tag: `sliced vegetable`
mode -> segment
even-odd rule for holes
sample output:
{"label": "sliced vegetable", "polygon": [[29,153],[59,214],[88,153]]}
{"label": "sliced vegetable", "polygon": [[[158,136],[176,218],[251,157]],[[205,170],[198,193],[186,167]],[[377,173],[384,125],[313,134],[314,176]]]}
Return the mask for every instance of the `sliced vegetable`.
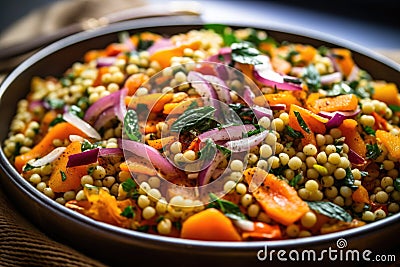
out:
{"label": "sliced vegetable", "polygon": [[[242,234],[242,238],[245,239],[250,239],[248,238],[255,239],[280,239],[282,238],[282,234],[279,225],[272,225],[261,222],[251,222],[253,225],[254,230],[248,231],[247,231],[243,229],[244,231]],[[240,221],[237,222],[239,223],[235,225],[239,226],[237,225],[240,224]]]}
{"label": "sliced vegetable", "polygon": [[209,241],[241,241],[241,238],[238,232],[230,220],[222,213],[216,209],[210,208],[193,215],[183,222],[182,227],[181,234],[181,238],[190,239],[204,240]]}
{"label": "sliced vegetable", "polygon": [[380,141],[387,149],[390,155],[395,158],[399,160],[400,160],[400,137],[392,134],[388,132],[381,130],[377,130],[376,132],[376,136]]}
{"label": "sliced vegetable", "polygon": [[336,65],[346,78],[350,75],[355,64],[352,58],[352,54],[350,50],[343,48],[332,48],[330,51],[333,57],[333,59],[336,64]]}
{"label": "sliced vegetable", "polygon": [[[308,205],[297,195],[297,191],[283,180],[279,179],[274,174],[269,174],[265,171],[256,167],[254,168],[250,168],[243,172],[245,179],[250,186],[250,190],[253,190],[253,195],[267,215],[276,221],[285,225],[288,225],[293,223],[302,217],[309,209]],[[258,186],[257,188],[252,188],[252,183],[258,185],[262,181],[262,186]]]}
{"label": "sliced vegetable", "polygon": [[353,218],[352,218],[350,214],[345,211],[344,209],[337,205],[331,202],[327,201],[308,201],[307,203],[311,209],[317,212],[318,213],[322,214],[331,218],[337,219],[341,221],[347,222],[351,222]]}
{"label": "sliced vegetable", "polygon": [[312,106],[312,110],[317,113],[321,111],[335,112],[336,111],[355,111],[358,107],[358,99],[356,95],[352,94],[349,94],[345,95],[341,95],[334,97],[321,98],[316,100]]}
{"label": "sliced vegetable", "polygon": [[373,99],[379,100],[384,102],[389,105],[400,105],[400,99],[398,95],[399,93],[398,89],[395,83],[378,82],[374,82],[376,83],[373,83],[374,92],[372,96]]}
{"label": "sliced vegetable", "polygon": [[88,169],[87,165],[78,166],[74,167],[67,167],[69,156],[81,153],[81,142],[72,142],[60,156],[53,163],[53,170],[48,183],[49,187],[55,192],[66,192],[72,190],[76,190],[81,184],[81,177],[87,174]]}
{"label": "sliced vegetable", "polygon": [[43,157],[38,159],[31,163],[29,165],[33,167],[40,167],[52,162],[56,159],[64,152],[66,148],[64,147],[60,147],[56,148],[49,153]]}
{"label": "sliced vegetable", "polygon": [[342,133],[342,136],[345,137],[345,143],[356,153],[363,158],[365,158],[366,154],[366,147],[365,143],[360,134],[357,127],[358,123],[356,120],[352,119],[345,119],[342,124],[342,125],[338,126]]}
{"label": "sliced vegetable", "polygon": [[126,102],[130,108],[135,109],[140,105],[146,105],[149,111],[157,113],[163,111],[164,107],[165,104],[170,102],[173,98],[173,94],[169,93],[166,94],[162,93],[155,93],[153,94],[149,94],[131,97],[127,97],[125,101],[127,101]]}
{"label": "sliced vegetable", "polygon": [[224,144],[224,148],[225,147],[233,152],[238,152],[249,151],[251,147],[255,146],[259,144],[265,139],[269,132],[265,130],[257,134],[238,140],[229,141]]}
{"label": "sliced vegetable", "polygon": [[136,93],[137,89],[149,79],[150,78],[146,75],[142,73],[135,73],[137,74],[133,74],[127,78],[124,84],[124,88],[127,88],[127,95],[132,96]]}
{"label": "sliced vegetable", "polygon": [[352,197],[353,201],[361,203],[365,203],[366,204],[370,203],[370,200],[368,192],[362,185],[359,185],[357,189],[353,192]]}
{"label": "sliced vegetable", "polygon": [[67,168],[72,167],[86,165],[94,163],[96,163],[98,158],[99,152],[99,148],[95,148],[95,149],[86,150],[86,151],[70,155],[66,166]]}
{"label": "sliced vegetable", "polygon": [[67,122],[61,122],[52,127],[49,131],[38,144],[33,147],[29,152],[22,154],[16,157],[14,163],[17,170],[21,172],[23,167],[29,160],[39,158],[44,156],[53,150],[55,147],[52,142],[56,139],[63,140],[67,139],[71,135],[79,135],[85,137],[89,137],[85,133],[73,125]]}
{"label": "sliced vegetable", "polygon": [[82,131],[88,137],[98,140],[102,139],[101,138],[100,134],[89,124],[75,115],[69,112],[67,112],[63,114],[63,119],[66,121],[70,123]]}

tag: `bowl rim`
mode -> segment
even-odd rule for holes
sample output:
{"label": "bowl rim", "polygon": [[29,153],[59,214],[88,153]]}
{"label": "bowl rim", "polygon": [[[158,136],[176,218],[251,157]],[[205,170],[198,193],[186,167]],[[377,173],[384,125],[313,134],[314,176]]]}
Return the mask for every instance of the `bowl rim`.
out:
{"label": "bowl rim", "polygon": [[[8,160],[1,146],[0,153],[0,166],[6,175],[0,179],[9,179],[20,190],[35,202],[54,213],[74,223],[82,223],[89,227],[93,227],[107,235],[112,235],[118,238],[136,238],[138,242],[142,241],[151,242],[144,246],[157,245],[158,249],[162,245],[172,245],[187,248],[211,249],[220,251],[228,249],[237,251],[250,250],[256,250],[262,248],[266,245],[271,248],[287,248],[304,246],[330,242],[333,244],[339,238],[356,238],[365,234],[396,223],[400,218],[400,213],[361,227],[323,235],[294,239],[267,241],[249,241],[235,242],[194,240],[150,234],[123,228],[97,221],[65,207],[47,197],[23,179]],[[116,23],[108,26],[90,31],[82,32],[66,37],[43,48],[25,60],[10,73],[6,77],[0,85],[0,104],[4,93],[12,82],[27,69],[39,61],[52,54],[76,43],[104,35],[116,33],[126,30],[133,31],[139,31],[145,28],[182,26],[197,27],[213,22],[184,17],[184,18],[175,17],[172,21],[166,22],[165,18],[140,19]],[[314,39],[350,49],[374,60],[378,61],[395,70],[400,71],[400,64],[393,61],[369,49],[343,39],[328,34],[291,25],[273,24],[265,26],[260,23],[241,23],[228,21],[224,24],[234,27],[251,27],[263,29],[267,31],[275,31]]]}

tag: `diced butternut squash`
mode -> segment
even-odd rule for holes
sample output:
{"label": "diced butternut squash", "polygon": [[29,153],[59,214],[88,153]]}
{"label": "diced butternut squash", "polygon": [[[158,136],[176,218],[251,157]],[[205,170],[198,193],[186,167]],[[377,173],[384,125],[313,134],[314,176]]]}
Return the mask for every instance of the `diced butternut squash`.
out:
{"label": "diced butternut squash", "polygon": [[335,111],[353,111],[357,109],[358,105],[358,99],[356,95],[352,94],[348,94],[346,95],[341,95],[334,97],[329,97],[317,99],[314,102],[314,104],[310,103],[312,110],[317,113],[320,111],[334,112]]}
{"label": "diced butternut squash", "polygon": [[345,137],[345,142],[349,147],[362,157],[365,158],[366,154],[366,147],[365,143],[360,134],[358,131],[357,125],[358,125],[357,121],[352,119],[345,119],[343,122],[339,127],[342,133],[342,136]]}
{"label": "diced butternut squash", "polygon": [[395,158],[399,160],[400,160],[400,136],[396,136],[386,131],[381,130],[377,130],[376,132],[376,136],[380,141],[387,149],[390,155]]}
{"label": "diced butternut squash", "polygon": [[373,84],[374,92],[372,96],[373,99],[379,100],[384,102],[389,105],[400,105],[400,100],[398,96],[399,92],[397,87],[396,84],[392,83],[380,82],[374,82]]}
{"label": "diced butternut squash", "polygon": [[348,77],[352,71],[352,70],[355,65],[354,61],[353,60],[351,51],[347,49],[341,48],[333,48],[332,47],[331,52],[336,63],[340,69],[340,70],[345,77]]}

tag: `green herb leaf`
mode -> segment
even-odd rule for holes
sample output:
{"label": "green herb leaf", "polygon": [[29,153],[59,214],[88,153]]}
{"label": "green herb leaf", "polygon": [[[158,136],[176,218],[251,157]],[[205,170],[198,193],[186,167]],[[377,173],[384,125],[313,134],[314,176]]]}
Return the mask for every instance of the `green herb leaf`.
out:
{"label": "green herb leaf", "polygon": [[318,213],[322,214],[331,218],[337,219],[341,221],[347,222],[351,222],[353,218],[352,217],[352,216],[339,206],[331,202],[327,201],[316,201],[310,202],[312,201],[306,201],[310,208]]}
{"label": "green herb leaf", "polygon": [[320,81],[320,77],[319,73],[313,64],[311,64],[307,66],[305,72],[302,77],[304,81],[307,85],[310,90],[315,92],[316,91],[320,88],[321,84]]}
{"label": "green herb leaf", "polygon": [[295,187],[300,181],[303,177],[303,175],[304,174],[300,173],[298,174],[293,178],[289,181],[289,185],[293,187]]}
{"label": "green herb leaf", "polygon": [[61,178],[62,181],[66,181],[67,177],[65,173],[65,172],[60,170]]}
{"label": "green herb leaf", "polygon": [[375,131],[372,127],[368,126],[364,126],[363,128],[365,132],[369,135],[371,135],[375,136]]}
{"label": "green herb leaf", "polygon": [[93,144],[86,140],[84,140],[81,145],[81,150],[82,152],[88,150],[94,149],[100,147],[101,147],[101,145],[97,143],[95,143]]}
{"label": "green herb leaf", "polygon": [[137,47],[137,51],[142,51],[146,50],[151,46],[153,45],[154,41],[152,40],[144,40],[140,38],[139,39]]}
{"label": "green herb leaf", "polygon": [[209,30],[213,30],[213,31],[221,36],[225,45],[230,45],[233,43],[238,42],[238,40],[232,32],[232,30],[228,27],[226,25],[220,24],[206,24],[204,27]]}
{"label": "green herb leaf", "polygon": [[364,177],[368,175],[368,172],[366,171],[360,171],[361,176]]}
{"label": "green herb leaf", "polygon": [[129,192],[130,192],[135,189],[136,189],[137,185],[133,179],[130,178],[128,179],[121,184],[123,191],[128,193]]}
{"label": "green herb leaf", "polygon": [[37,168],[33,166],[28,163],[27,162],[23,169],[23,172],[26,172],[31,170],[35,168]]}
{"label": "green herb leaf", "polygon": [[216,108],[209,106],[204,106],[206,107],[201,107],[193,109],[188,109],[181,115],[178,118],[171,126],[171,132],[179,132],[183,131],[184,132],[188,131],[193,130],[197,132],[202,132],[207,130],[216,126],[213,117]]}
{"label": "green herb leaf", "polygon": [[84,117],[84,113],[82,109],[78,106],[76,105],[72,105],[71,107],[70,105],[69,112],[71,113],[79,117],[79,118],[83,118]]}
{"label": "green herb leaf", "polygon": [[389,108],[394,112],[400,112],[400,106],[394,105],[388,105]]}
{"label": "green herb leaf", "polygon": [[243,42],[239,43],[233,43],[231,44],[232,54],[232,59],[236,62],[246,64],[256,65],[261,63],[257,58],[257,56],[261,54],[251,43],[247,42]]}
{"label": "green herb leaf", "polygon": [[139,127],[137,114],[133,109],[129,109],[126,114],[124,118],[124,128],[125,132],[129,138],[130,139],[134,141],[140,141],[141,139],[141,134],[139,130]]}
{"label": "green herb leaf", "polygon": [[260,127],[259,128],[252,130],[244,134],[243,133],[243,137],[249,137],[254,135],[259,134],[265,130],[264,128]]}
{"label": "green herb leaf", "polygon": [[310,133],[311,133],[310,128],[309,130],[308,126],[298,111],[294,111],[294,113],[300,126],[305,132]]}
{"label": "green herb leaf", "polygon": [[230,156],[232,152],[227,148],[216,144],[216,148],[226,157]]}
{"label": "green herb leaf", "polygon": [[326,56],[328,53],[329,52],[329,48],[326,48],[328,47],[321,45],[323,46],[318,47],[318,51],[321,56]]}
{"label": "green herb leaf", "polygon": [[47,99],[45,100],[47,104],[48,104],[51,109],[60,109],[64,107],[65,103],[63,100],[54,98],[55,99]]}
{"label": "green herb leaf", "polygon": [[64,120],[62,115],[60,114],[58,114],[55,119],[54,119],[50,122],[49,127],[51,127],[59,123],[64,122],[66,121]]}
{"label": "green herb leaf", "polygon": [[149,230],[149,225],[141,225],[143,226],[139,226],[136,230],[142,232],[148,232]]}
{"label": "green herb leaf", "polygon": [[237,216],[242,219],[246,219],[246,217],[240,210],[239,206],[229,201],[222,199],[218,198],[215,194],[211,193],[209,195],[211,203],[208,206],[208,208],[215,208],[219,209],[225,214],[233,214]]}
{"label": "green herb leaf", "polygon": [[295,130],[291,127],[287,125],[285,129],[286,129],[286,134],[295,139],[299,139],[304,138],[303,134],[300,132]]}
{"label": "green herb leaf", "polygon": [[338,83],[334,84],[331,90],[327,90],[326,96],[336,96],[340,95],[351,94],[353,91],[351,87],[345,83],[343,82]]}
{"label": "green herb leaf", "polygon": [[173,225],[179,232],[182,228],[182,223],[179,221],[175,221],[177,222],[173,222]]}
{"label": "green herb leaf", "polygon": [[120,214],[120,215],[125,217],[128,218],[133,218],[135,215],[135,213],[132,206],[128,205],[130,206],[125,207],[125,208]]}
{"label": "green herb leaf", "polygon": [[394,181],[394,186],[397,191],[400,191],[400,176],[398,179],[397,177]]}
{"label": "green herb leaf", "polygon": [[376,159],[381,155],[382,151],[382,149],[381,151],[376,143],[374,144],[367,144],[366,147],[367,149],[366,158],[371,159]]}
{"label": "green herb leaf", "polygon": [[347,186],[353,190],[355,190],[359,187],[358,186],[354,184],[355,180],[350,167],[346,169],[346,175],[344,179],[341,181],[343,181],[343,185]]}
{"label": "green herb leaf", "polygon": [[76,105],[82,109],[82,110],[86,110],[89,107],[90,103],[89,105],[89,100],[87,96],[83,96],[79,98]]}

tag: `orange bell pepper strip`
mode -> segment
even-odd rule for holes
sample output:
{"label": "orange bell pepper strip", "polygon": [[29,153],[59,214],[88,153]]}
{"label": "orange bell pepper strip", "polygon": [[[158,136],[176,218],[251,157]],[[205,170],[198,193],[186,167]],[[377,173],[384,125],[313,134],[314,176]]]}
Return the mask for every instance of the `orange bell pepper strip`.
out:
{"label": "orange bell pepper strip", "polygon": [[39,158],[45,156],[55,148],[53,144],[53,140],[58,139],[63,140],[67,139],[71,135],[78,135],[87,138],[86,134],[84,134],[81,130],[77,128],[73,125],[67,122],[61,122],[52,127],[42,140],[28,152],[20,155],[15,158],[14,164],[17,170],[21,172],[23,167],[29,160]]}
{"label": "orange bell pepper strip", "polygon": [[209,241],[242,241],[241,237],[233,224],[230,219],[226,217],[223,213],[218,210],[213,208],[209,208],[191,216],[186,220],[182,223],[181,238],[190,239],[204,240]]}
{"label": "orange bell pepper strip", "polygon": [[366,147],[365,143],[357,129],[358,122],[352,119],[345,119],[339,127],[342,133],[342,136],[346,138],[344,142],[353,150],[362,157],[365,158],[366,154]]}
{"label": "orange bell pepper strip", "polygon": [[88,166],[84,165],[72,167],[67,167],[68,160],[70,155],[81,153],[81,142],[75,141],[68,145],[65,151],[53,163],[53,171],[51,175],[48,183],[50,188],[55,192],[66,192],[72,190],[76,190],[81,184],[81,177],[87,174]]}
{"label": "orange bell pepper strip", "polygon": [[265,171],[256,167],[255,167],[244,170],[244,176],[246,181],[251,189],[253,180],[257,185],[261,181],[263,181],[262,185],[257,188],[253,191],[253,195],[262,208],[270,218],[284,225],[289,225],[300,219],[309,209],[308,205],[298,196],[297,191],[286,182],[277,178],[274,174],[269,174]]}

